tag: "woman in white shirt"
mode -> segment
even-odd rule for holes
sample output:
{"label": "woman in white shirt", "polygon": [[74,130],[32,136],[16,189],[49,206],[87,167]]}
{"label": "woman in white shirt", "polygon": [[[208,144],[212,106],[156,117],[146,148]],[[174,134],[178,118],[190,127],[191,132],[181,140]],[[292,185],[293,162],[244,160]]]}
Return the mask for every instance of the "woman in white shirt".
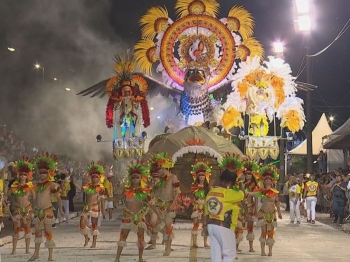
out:
{"label": "woman in white shirt", "polygon": [[300,211],[301,193],[301,189],[296,178],[297,177],[292,176],[290,180],[291,184],[290,189],[289,187],[289,192],[290,212],[290,216],[291,222],[289,223],[294,223],[296,217],[296,219],[297,224],[300,224]]}

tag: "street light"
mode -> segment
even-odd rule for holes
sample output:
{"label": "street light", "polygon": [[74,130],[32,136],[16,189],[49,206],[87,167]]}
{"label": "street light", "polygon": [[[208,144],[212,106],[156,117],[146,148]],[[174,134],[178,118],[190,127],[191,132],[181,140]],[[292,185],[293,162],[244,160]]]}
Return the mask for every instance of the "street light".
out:
{"label": "street light", "polygon": [[284,46],[282,42],[275,42],[273,43],[274,53],[277,53],[275,54],[279,55],[284,53]]}
{"label": "street light", "polygon": [[331,123],[331,129],[333,125],[334,118],[335,117],[331,116],[330,115],[329,120]]}
{"label": "street light", "polygon": [[7,47],[8,51],[13,52],[17,51],[16,50],[15,48],[11,47]]}
{"label": "street light", "polygon": [[297,29],[301,32],[304,32],[307,46],[306,47],[306,83],[297,83],[297,86],[306,91],[306,117],[307,121],[306,125],[307,129],[307,172],[312,174],[312,166],[313,162],[312,160],[313,156],[312,143],[312,133],[311,110],[311,91],[316,87],[311,84],[311,67],[310,63],[311,63],[309,54],[310,52],[310,40],[309,33],[311,30],[310,5],[308,0],[295,0],[295,4],[297,12],[297,19],[296,21],[298,25]]}

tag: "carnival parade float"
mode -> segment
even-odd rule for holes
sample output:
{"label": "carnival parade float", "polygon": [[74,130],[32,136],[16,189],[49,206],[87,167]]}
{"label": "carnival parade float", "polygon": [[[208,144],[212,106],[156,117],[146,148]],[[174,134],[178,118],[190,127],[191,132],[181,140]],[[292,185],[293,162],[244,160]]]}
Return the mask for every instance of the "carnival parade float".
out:
{"label": "carnival parade float", "polygon": [[[227,153],[244,154],[258,161],[268,158],[277,159],[279,155],[279,142],[282,130],[288,130],[293,133],[303,129],[305,118],[301,99],[296,96],[296,84],[289,65],[279,58],[269,57],[265,62],[263,46],[253,37],[254,21],[252,15],[242,7],[234,6],[229,10],[220,10],[227,15],[219,17],[220,2],[213,0],[178,0],[175,5],[176,19],[170,17],[165,7],[155,6],[146,11],[139,21],[141,28],[141,39],[135,44],[133,52],[128,53],[127,57],[115,56],[115,75],[79,93],[81,95],[102,96],[109,95],[106,110],[106,126],[113,129],[113,153],[116,160],[129,162],[134,158],[146,160],[151,153],[166,152],[175,162],[174,172],[178,175],[183,186],[183,192],[188,192],[192,181],[190,170],[195,159],[207,159],[212,167],[214,177],[220,170],[218,163],[223,155]],[[152,125],[147,101],[152,94],[160,94],[167,96],[172,95],[179,104],[179,119],[177,125],[185,128],[172,134],[157,135],[151,142],[148,152],[144,155],[145,135],[143,128]],[[239,129],[239,138],[245,142],[245,148],[243,153],[231,142],[232,128]],[[223,128],[223,132],[218,132],[213,126]],[[198,127],[205,124],[210,128]],[[162,81],[157,80],[160,75]]]}

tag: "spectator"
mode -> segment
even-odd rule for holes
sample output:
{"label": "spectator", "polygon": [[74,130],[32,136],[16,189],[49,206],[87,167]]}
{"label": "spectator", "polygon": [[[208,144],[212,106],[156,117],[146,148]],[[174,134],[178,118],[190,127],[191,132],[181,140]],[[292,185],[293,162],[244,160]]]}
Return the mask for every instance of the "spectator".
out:
{"label": "spectator", "polygon": [[[66,174],[62,173],[60,176],[60,182],[59,184],[61,188],[61,190],[60,194],[62,202],[62,206],[64,210],[66,223],[70,222],[69,221],[69,203],[68,196],[67,196],[70,189],[70,184],[66,179]],[[58,216],[61,223],[63,220],[59,213],[58,212]]]}
{"label": "spectator", "polygon": [[77,174],[73,173],[72,174],[70,177],[70,190],[68,192],[69,208],[70,213],[75,211],[74,206],[74,198],[76,195],[76,187],[73,182],[73,179],[75,179],[76,175]]}
{"label": "spectator", "polygon": [[342,225],[343,223],[344,216],[344,212],[346,200],[346,194],[347,184],[343,179],[341,175],[337,175],[337,181],[330,190],[333,192],[333,205],[334,223],[337,223],[339,218],[339,224]]}
{"label": "spectator", "polygon": [[[107,179],[104,182],[105,192],[106,198],[105,205],[105,209],[109,211],[108,212],[109,217],[107,221],[114,221],[112,217],[112,213],[114,209],[114,204],[113,200],[110,199],[113,198],[114,193],[113,190],[114,186],[112,181],[114,177],[114,174],[112,170],[108,173]],[[105,218],[104,218],[105,220],[107,219]]]}

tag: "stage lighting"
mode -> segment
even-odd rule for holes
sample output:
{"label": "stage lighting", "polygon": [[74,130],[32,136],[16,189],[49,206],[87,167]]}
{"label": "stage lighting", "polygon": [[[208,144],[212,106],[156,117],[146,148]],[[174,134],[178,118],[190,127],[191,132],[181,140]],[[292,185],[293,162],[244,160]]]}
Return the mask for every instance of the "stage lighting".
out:
{"label": "stage lighting", "polygon": [[143,138],[147,138],[147,134],[144,130],[141,135],[142,135]]}
{"label": "stage lighting", "polygon": [[102,140],[102,136],[100,134],[96,136],[96,138],[97,142],[101,142]]}

